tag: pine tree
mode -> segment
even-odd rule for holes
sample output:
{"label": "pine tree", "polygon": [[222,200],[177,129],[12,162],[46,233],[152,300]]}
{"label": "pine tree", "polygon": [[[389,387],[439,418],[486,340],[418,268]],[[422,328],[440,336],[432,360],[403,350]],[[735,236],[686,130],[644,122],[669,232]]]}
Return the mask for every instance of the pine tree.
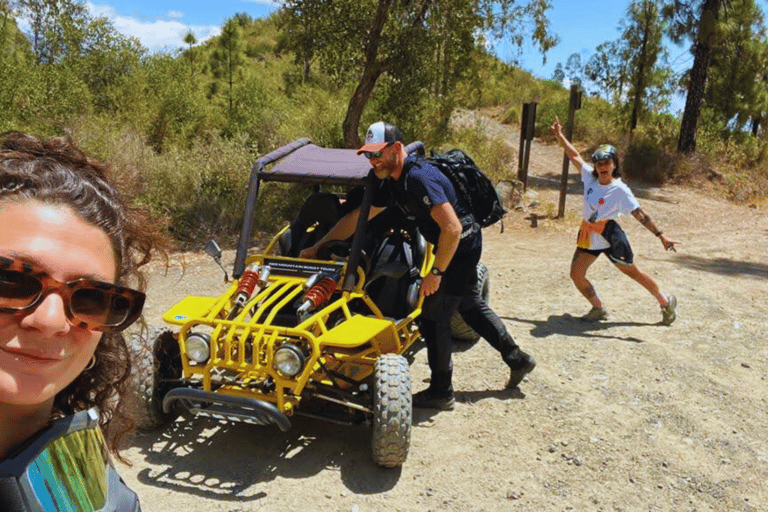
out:
{"label": "pine tree", "polygon": [[211,55],[211,67],[215,78],[224,80],[228,89],[227,100],[228,98],[228,112],[232,114],[234,103],[234,95],[233,91],[235,83],[239,80],[241,68],[244,63],[243,51],[242,30],[239,20],[236,16],[226,22],[218,39],[216,48]]}
{"label": "pine tree", "polygon": [[697,126],[701,111],[712,56],[720,42],[717,27],[730,0],[673,0],[664,9],[665,18],[671,21],[670,34],[672,40],[678,43],[688,40],[692,41],[693,64],[688,77],[686,101],[678,141],[678,153],[690,153],[695,151]]}

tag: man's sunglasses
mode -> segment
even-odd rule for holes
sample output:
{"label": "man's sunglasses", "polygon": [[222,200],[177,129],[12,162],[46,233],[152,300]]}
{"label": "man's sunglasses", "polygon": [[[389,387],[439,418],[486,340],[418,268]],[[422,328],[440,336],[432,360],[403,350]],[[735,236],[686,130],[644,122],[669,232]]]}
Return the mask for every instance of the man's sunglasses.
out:
{"label": "man's sunglasses", "polygon": [[111,463],[98,422],[98,411],[93,408],[55,421],[0,463],[0,509],[4,512],[95,511],[141,511],[137,496],[120,482],[120,478]]}
{"label": "man's sunglasses", "polygon": [[70,323],[76,327],[108,333],[121,331],[129,326],[140,316],[145,299],[145,294],[135,290],[100,281],[83,278],[67,282],[61,282],[52,278],[45,272],[26,262],[6,257],[0,257],[0,313],[14,313],[30,311],[37,307],[49,293],[56,292],[63,298],[65,313]]}
{"label": "man's sunglasses", "polygon": [[375,158],[379,158],[383,155],[383,150],[389,147],[394,144],[390,142],[381,150],[375,151],[364,151],[362,154],[368,159]]}

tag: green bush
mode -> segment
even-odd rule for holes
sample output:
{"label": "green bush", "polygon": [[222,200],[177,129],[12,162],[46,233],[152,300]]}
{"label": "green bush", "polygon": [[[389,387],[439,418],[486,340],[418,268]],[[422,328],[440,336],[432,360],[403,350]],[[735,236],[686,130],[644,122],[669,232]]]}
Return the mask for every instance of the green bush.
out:
{"label": "green bush", "polygon": [[662,184],[672,176],[673,170],[672,161],[673,155],[659,147],[655,143],[648,141],[630,143],[623,158],[621,172],[628,178],[646,183],[658,185]]}
{"label": "green bush", "polygon": [[303,85],[296,88],[291,101],[285,100],[281,103],[281,111],[283,115],[283,121],[278,128],[280,145],[297,139],[306,137],[311,139],[313,143],[325,147],[344,147],[344,141],[342,131],[342,123],[347,109],[347,98],[344,92],[325,85],[321,87],[309,85]]}
{"label": "green bush", "polygon": [[[63,63],[36,65],[29,41],[17,31],[0,60],[0,71],[10,79],[0,82],[0,129],[22,129],[49,136],[70,132],[86,151],[113,163],[121,186],[158,214],[167,218],[170,233],[185,244],[197,244],[213,234],[225,245],[238,235],[251,168],[257,157],[304,136],[324,147],[344,147],[342,124],[356,83],[323,75],[316,62],[306,71],[290,54],[281,51],[281,31],[276,17],[256,21],[241,15],[237,19],[244,31],[243,62],[235,78],[232,110],[229,106],[229,87],[212,76],[209,57],[218,44],[215,38],[199,45],[190,53],[144,55],[140,48],[125,45],[120,52],[106,52],[78,61],[81,68]],[[359,130],[382,118],[398,124],[409,140],[422,140],[427,148],[463,148],[495,181],[515,176],[517,136],[511,144],[479,124],[454,129],[450,121],[457,108],[478,109],[508,125],[519,125],[523,103],[538,102],[535,135],[551,142],[550,125],[556,116],[565,124],[568,116],[569,91],[558,82],[535,79],[528,71],[500,62],[482,49],[473,55],[464,80],[437,93],[420,83],[397,82],[386,74],[381,77],[362,115]],[[623,108],[597,97],[582,97],[582,108],[576,112],[573,139],[578,147],[593,148],[604,141],[616,145],[623,156],[622,171],[630,178],[653,183],[702,183],[737,201],[760,200],[768,190],[768,139],[734,129],[705,106],[698,123],[697,150],[693,156],[676,154],[680,120],[670,115],[648,113],[630,137]],[[255,228],[272,234],[294,216],[308,190],[294,185],[264,184]],[[109,70],[108,77],[93,70]]]}
{"label": "green bush", "polygon": [[449,139],[441,151],[456,148],[461,149],[471,157],[493,182],[504,180],[513,179],[515,175],[517,162],[514,149],[498,136],[492,136],[481,126],[470,126],[451,130]]}

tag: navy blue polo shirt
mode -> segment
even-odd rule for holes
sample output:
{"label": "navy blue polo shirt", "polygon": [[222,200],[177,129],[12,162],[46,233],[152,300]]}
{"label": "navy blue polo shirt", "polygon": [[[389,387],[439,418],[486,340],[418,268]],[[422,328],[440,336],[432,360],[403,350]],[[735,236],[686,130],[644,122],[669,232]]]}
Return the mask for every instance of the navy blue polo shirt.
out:
{"label": "navy blue polo shirt", "polygon": [[[434,245],[437,244],[440,232],[439,226],[430,215],[430,211],[433,206],[449,202],[454,209],[459,219],[468,222],[470,213],[463,203],[458,200],[455,189],[449,179],[444,174],[425,159],[409,154],[404,164],[403,172],[397,181],[390,178],[379,180],[373,196],[373,205],[379,207],[397,206],[407,216],[413,219],[425,239]],[[480,243],[480,237],[476,234],[462,239],[460,246],[460,252],[477,248]]]}

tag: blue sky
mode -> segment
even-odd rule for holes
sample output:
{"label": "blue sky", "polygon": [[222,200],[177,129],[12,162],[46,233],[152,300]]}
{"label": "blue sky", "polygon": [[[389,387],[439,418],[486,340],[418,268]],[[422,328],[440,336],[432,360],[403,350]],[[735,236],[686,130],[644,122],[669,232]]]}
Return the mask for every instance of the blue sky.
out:
{"label": "blue sky", "polygon": [[[95,0],[86,2],[93,13],[108,17],[121,33],[137,37],[150,51],[173,50],[183,46],[183,37],[190,28],[200,42],[218,34],[225,20],[240,12],[245,12],[253,17],[266,16],[277,8],[277,2],[266,0],[114,0],[109,2]],[[584,62],[600,43],[618,38],[619,33],[617,27],[629,4],[629,0],[620,1],[602,0],[552,0],[553,7],[549,12],[551,28],[560,38],[560,43],[548,52],[546,65],[542,63],[541,54],[530,45],[526,44],[519,55],[515,54],[520,66],[540,78],[551,78],[557,62],[564,64],[573,52],[581,53]],[[673,68],[678,72],[690,67],[692,59],[686,48],[670,46],[670,58]],[[496,53],[506,60],[517,50],[508,43],[500,42],[495,47]],[[768,0],[756,0],[764,12],[768,12]]]}

